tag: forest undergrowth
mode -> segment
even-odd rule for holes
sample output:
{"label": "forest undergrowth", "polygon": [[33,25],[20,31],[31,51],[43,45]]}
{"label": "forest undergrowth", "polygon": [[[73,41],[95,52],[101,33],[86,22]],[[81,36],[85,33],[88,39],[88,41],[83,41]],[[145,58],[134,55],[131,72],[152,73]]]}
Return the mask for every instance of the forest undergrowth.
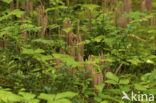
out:
{"label": "forest undergrowth", "polygon": [[156,99],[156,0],[0,0],[0,103],[155,103]]}

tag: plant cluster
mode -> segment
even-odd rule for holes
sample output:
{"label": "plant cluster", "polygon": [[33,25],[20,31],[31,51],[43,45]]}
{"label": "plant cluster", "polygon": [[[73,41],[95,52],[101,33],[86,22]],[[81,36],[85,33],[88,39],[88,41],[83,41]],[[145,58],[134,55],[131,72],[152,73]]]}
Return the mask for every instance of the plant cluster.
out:
{"label": "plant cluster", "polygon": [[[143,93],[156,95],[156,50],[155,46],[156,34],[156,15],[154,11],[156,2],[151,0],[143,0],[139,2],[135,0],[57,0],[1,0],[0,3],[0,73],[0,103],[79,103],[134,103],[134,101],[122,100],[123,91],[130,94],[132,91],[136,93]],[[146,98],[140,102],[142,103],[147,103]]]}

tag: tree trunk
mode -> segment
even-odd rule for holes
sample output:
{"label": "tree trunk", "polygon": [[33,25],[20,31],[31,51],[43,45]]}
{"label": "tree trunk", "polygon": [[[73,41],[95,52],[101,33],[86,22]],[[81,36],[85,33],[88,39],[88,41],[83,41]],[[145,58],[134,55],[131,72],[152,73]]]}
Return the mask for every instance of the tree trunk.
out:
{"label": "tree trunk", "polygon": [[145,10],[149,11],[152,11],[152,0],[142,0],[141,7],[142,12],[147,11]]}

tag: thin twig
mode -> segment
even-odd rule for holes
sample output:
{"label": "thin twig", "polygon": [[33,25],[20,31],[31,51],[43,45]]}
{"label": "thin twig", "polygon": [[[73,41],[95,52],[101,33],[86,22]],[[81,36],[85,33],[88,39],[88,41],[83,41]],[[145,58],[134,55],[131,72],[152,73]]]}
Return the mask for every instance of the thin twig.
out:
{"label": "thin twig", "polygon": [[117,69],[116,68],[115,74],[117,74],[121,68],[123,64],[122,62]]}
{"label": "thin twig", "polygon": [[147,42],[147,40],[145,40],[133,34],[130,34],[130,36],[139,40],[145,42]]}

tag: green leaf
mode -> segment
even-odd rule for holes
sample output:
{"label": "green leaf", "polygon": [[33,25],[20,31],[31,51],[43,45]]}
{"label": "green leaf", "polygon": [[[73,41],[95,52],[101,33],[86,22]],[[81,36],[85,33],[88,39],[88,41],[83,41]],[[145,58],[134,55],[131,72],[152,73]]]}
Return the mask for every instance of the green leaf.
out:
{"label": "green leaf", "polygon": [[33,49],[29,49],[23,48],[22,51],[23,49],[22,54],[34,54],[34,53]]}
{"label": "green leaf", "polygon": [[52,60],[54,58],[50,55],[45,55],[40,54],[36,55],[33,57],[39,61],[43,61],[41,62],[47,63],[48,60]]}
{"label": "green leaf", "polygon": [[151,64],[155,64],[154,61],[148,59],[146,62],[146,63]]}
{"label": "green leaf", "polygon": [[87,8],[92,11],[93,10],[100,7],[99,5],[91,4],[85,4],[83,5],[82,6],[82,7]]}
{"label": "green leaf", "polygon": [[96,85],[96,89],[97,89],[99,93],[102,93],[103,87],[104,89],[105,84],[103,83],[104,84]]}
{"label": "green leaf", "polygon": [[106,91],[110,93],[108,94],[120,95],[122,93],[121,89],[115,89],[111,88],[113,89],[109,89]]}
{"label": "green leaf", "polygon": [[21,97],[11,92],[4,90],[0,90],[0,100],[4,101],[6,103],[13,102],[17,102],[21,101]]}
{"label": "green leaf", "polygon": [[58,100],[54,101],[56,102],[47,102],[50,103],[72,103],[70,100],[66,99],[60,99]]}
{"label": "green leaf", "polygon": [[67,7],[65,6],[58,6],[56,7],[48,8],[44,11],[47,12],[56,10],[63,9],[67,9]]}
{"label": "green leaf", "polygon": [[100,103],[110,103],[107,101],[103,101]]}
{"label": "green leaf", "polygon": [[146,87],[140,84],[135,84],[134,87],[135,85],[135,89],[142,91],[146,91],[147,90]]}
{"label": "green leaf", "polygon": [[107,72],[106,75],[107,78],[113,80],[117,82],[119,81],[119,79],[116,75],[111,72]]}
{"label": "green leaf", "polygon": [[52,101],[48,101],[48,103],[72,103],[70,100],[66,99],[58,99],[60,100]]}
{"label": "green leaf", "polygon": [[65,31],[67,33],[71,32],[73,30],[72,26],[71,28],[64,28],[63,31]]}
{"label": "green leaf", "polygon": [[156,95],[156,89],[152,89],[148,90],[149,94],[153,94]]}
{"label": "green leaf", "polygon": [[[119,103],[121,103],[121,100],[116,98],[117,97],[113,97],[109,95],[101,95],[101,97],[105,99],[109,99],[115,101]],[[112,103],[113,103],[113,102],[112,101]]]}
{"label": "green leaf", "polygon": [[43,99],[49,101],[54,101],[56,95],[52,94],[48,94],[42,93],[38,96],[39,99]]}
{"label": "green leaf", "polygon": [[66,98],[70,98],[70,99],[77,95],[77,93],[71,92],[68,91],[68,92],[59,93],[57,94],[55,99],[58,100],[56,99]]}
{"label": "green leaf", "polygon": [[123,86],[121,85],[119,86],[121,91],[124,91],[129,92],[131,90],[129,85],[125,85]]}
{"label": "green leaf", "polygon": [[22,97],[22,101],[21,99],[22,102],[31,103],[39,103],[39,100],[37,99],[33,99],[37,96],[35,94],[23,92],[19,92],[19,95],[23,96]]}
{"label": "green leaf", "polygon": [[17,9],[18,10],[13,10],[15,11],[11,12],[11,14],[17,16],[15,17],[21,18],[24,13],[24,12]]}
{"label": "green leaf", "polygon": [[46,52],[42,49],[37,49],[35,50],[34,51],[35,54],[40,54]]}
{"label": "green leaf", "polygon": [[39,39],[36,39],[32,41],[34,42],[41,43],[51,45],[53,43],[52,40]]}
{"label": "green leaf", "polygon": [[53,30],[51,29],[55,29],[61,26],[57,24],[52,24],[54,25],[50,25],[49,28],[49,29]]}
{"label": "green leaf", "polygon": [[23,30],[24,29],[26,31],[32,31],[36,32],[40,30],[41,28],[42,27],[38,27],[36,26],[31,24],[25,23],[26,24],[22,24],[20,28]]}
{"label": "green leaf", "polygon": [[24,97],[22,98],[28,99],[32,99],[37,95],[33,94],[24,92],[20,92],[18,93]]}
{"label": "green leaf", "polygon": [[75,61],[71,56],[63,54],[53,54],[54,58],[55,58],[60,60],[68,66],[76,67],[80,65],[80,63]]}
{"label": "green leaf", "polygon": [[34,55],[33,54],[37,55],[35,54],[40,54],[46,52],[42,49],[36,49],[36,50],[24,48],[23,47],[22,51],[23,49],[22,54]]}
{"label": "green leaf", "polygon": [[14,0],[1,0],[4,2],[8,4],[12,2]]}
{"label": "green leaf", "polygon": [[98,97],[94,97],[94,100],[99,103],[100,102],[102,101],[102,98]]}
{"label": "green leaf", "polygon": [[119,84],[129,84],[129,80],[127,79],[121,79],[119,82]]}
{"label": "green leaf", "polygon": [[1,18],[0,16],[0,21],[8,19],[12,17],[12,15],[17,16],[15,17],[21,18],[21,17],[24,13],[24,12],[19,10],[15,10],[11,12],[6,15],[2,16]]}
{"label": "green leaf", "polygon": [[113,80],[106,80],[105,83],[112,84],[117,84],[119,83]]}
{"label": "green leaf", "polygon": [[135,56],[131,59],[126,60],[134,65],[137,65],[143,61],[139,60],[140,59],[136,56]]}
{"label": "green leaf", "polygon": [[[48,101],[48,103],[71,103],[71,101],[69,99],[73,98],[75,96],[77,95],[77,93],[73,93],[73,92],[63,92],[63,93],[59,93],[55,95],[55,94],[45,94],[45,93],[41,93],[38,98],[43,99]],[[68,99],[68,98],[70,98]]]}

